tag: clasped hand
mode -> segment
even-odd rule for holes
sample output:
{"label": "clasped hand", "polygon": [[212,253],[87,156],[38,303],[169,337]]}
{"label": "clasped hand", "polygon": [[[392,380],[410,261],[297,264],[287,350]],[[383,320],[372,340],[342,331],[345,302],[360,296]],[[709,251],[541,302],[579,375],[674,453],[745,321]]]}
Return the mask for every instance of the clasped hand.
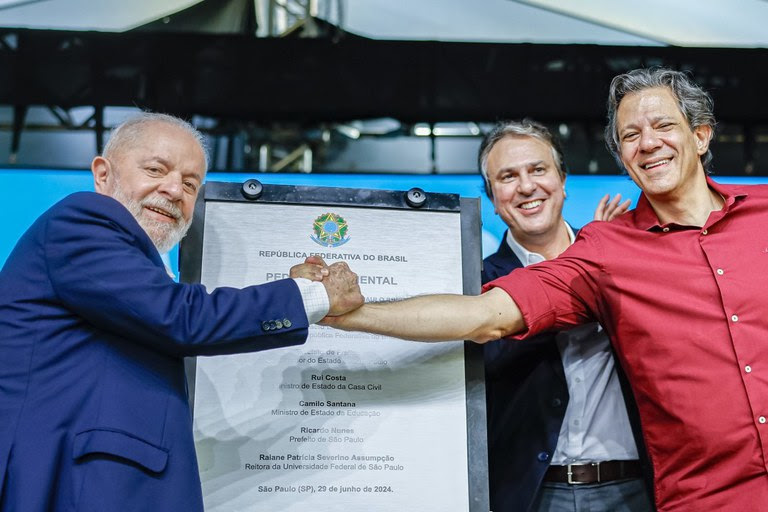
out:
{"label": "clasped hand", "polygon": [[330,305],[328,316],[339,316],[356,309],[363,304],[364,298],[359,287],[357,274],[352,271],[345,262],[338,262],[328,265],[319,256],[309,256],[304,263],[296,265],[290,269],[290,277],[295,278],[299,277],[322,282],[328,295]]}

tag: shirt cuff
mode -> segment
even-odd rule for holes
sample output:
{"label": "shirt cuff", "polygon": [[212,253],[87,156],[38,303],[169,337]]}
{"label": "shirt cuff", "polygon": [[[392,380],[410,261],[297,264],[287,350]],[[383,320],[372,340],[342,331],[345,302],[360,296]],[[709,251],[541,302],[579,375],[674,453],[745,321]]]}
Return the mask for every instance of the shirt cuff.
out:
{"label": "shirt cuff", "polygon": [[497,287],[505,291],[515,303],[522,314],[525,325],[525,329],[507,338],[518,340],[524,339],[547,330],[551,330],[555,326],[557,318],[549,297],[536,272],[528,269],[515,269],[509,274],[487,283],[482,288],[483,292]]}
{"label": "shirt cuff", "polygon": [[323,284],[318,281],[314,281],[304,278],[293,278],[299,289],[309,324],[313,324],[318,322],[328,314],[330,306],[328,295]]}

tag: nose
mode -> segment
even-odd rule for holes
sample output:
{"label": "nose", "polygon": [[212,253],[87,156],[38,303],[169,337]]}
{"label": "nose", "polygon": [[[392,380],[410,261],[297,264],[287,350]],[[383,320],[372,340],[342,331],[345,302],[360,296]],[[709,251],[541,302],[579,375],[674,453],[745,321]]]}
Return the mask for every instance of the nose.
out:
{"label": "nose", "polygon": [[171,201],[178,201],[182,199],[183,195],[183,188],[182,177],[176,173],[170,172],[166,174],[158,187],[158,192]]}
{"label": "nose", "polygon": [[650,128],[647,128],[641,131],[640,138],[640,149],[645,152],[651,152],[657,149],[661,146],[661,139],[657,135],[654,130]]}
{"label": "nose", "polygon": [[535,180],[525,172],[520,174],[518,182],[518,188],[519,192],[525,195],[530,195],[536,190],[537,184]]}

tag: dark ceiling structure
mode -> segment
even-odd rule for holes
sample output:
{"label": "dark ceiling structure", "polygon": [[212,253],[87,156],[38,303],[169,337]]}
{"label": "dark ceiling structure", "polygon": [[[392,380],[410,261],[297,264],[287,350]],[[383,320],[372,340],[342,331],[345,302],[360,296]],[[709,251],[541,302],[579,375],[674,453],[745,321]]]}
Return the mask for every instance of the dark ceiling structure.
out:
{"label": "dark ceiling structure", "polygon": [[768,83],[768,51],[761,49],[737,49],[576,45],[503,44],[388,41],[365,39],[324,25],[324,37],[257,38],[252,36],[134,31],[122,34],[11,29],[0,29],[0,103],[14,107],[14,145],[23,133],[27,108],[44,104],[61,113],[78,106],[92,106],[94,114],[82,127],[94,130],[101,148],[105,106],[131,106],[186,116],[204,116],[214,120],[214,131],[224,134],[246,124],[265,127],[278,123],[290,123],[308,130],[322,124],[386,117],[398,120],[406,127],[418,123],[469,121],[479,123],[526,116],[550,123],[569,123],[584,127],[587,145],[596,143],[604,122],[607,87],[613,75],[635,67],[665,66],[688,71],[714,96],[717,118],[722,124],[718,152],[749,174],[768,174],[768,108],[763,84]]}

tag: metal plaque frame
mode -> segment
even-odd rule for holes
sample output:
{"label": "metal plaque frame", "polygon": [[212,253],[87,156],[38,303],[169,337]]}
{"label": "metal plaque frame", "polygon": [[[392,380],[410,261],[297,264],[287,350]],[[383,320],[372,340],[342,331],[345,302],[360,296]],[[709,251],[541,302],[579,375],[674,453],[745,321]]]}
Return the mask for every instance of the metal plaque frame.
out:
{"label": "metal plaque frame", "polygon": [[[262,203],[290,205],[316,205],[376,209],[454,212],[460,214],[462,275],[463,293],[469,295],[479,294],[482,257],[481,240],[480,198],[464,198],[454,194],[432,193],[417,189],[402,191],[262,184],[256,180],[249,180],[244,183],[207,182],[199,195],[195,208],[194,222],[180,246],[179,259],[180,281],[187,283],[200,283],[203,260],[203,245],[206,229],[206,205],[212,202]],[[485,512],[489,511],[488,486],[487,447],[484,372],[482,347],[472,342],[464,342],[468,478],[469,512]],[[188,358],[186,364],[190,406],[194,409],[196,363],[194,358]]]}

